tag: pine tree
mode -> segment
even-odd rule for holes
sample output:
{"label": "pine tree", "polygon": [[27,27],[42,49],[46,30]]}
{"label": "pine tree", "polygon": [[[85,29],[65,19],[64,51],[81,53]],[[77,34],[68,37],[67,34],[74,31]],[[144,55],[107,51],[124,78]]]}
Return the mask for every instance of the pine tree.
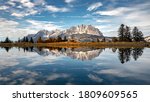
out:
{"label": "pine tree", "polygon": [[19,37],[18,39],[18,43],[22,42],[21,41]]}
{"label": "pine tree", "polygon": [[26,40],[26,38],[24,37],[22,42],[25,42]]}
{"label": "pine tree", "polygon": [[100,41],[97,37],[97,42],[101,42]]}
{"label": "pine tree", "polygon": [[7,36],[4,42],[5,43],[12,43],[12,42]]}
{"label": "pine tree", "polygon": [[140,41],[144,41],[144,39],[142,31],[139,31],[138,34]]}
{"label": "pine tree", "polygon": [[58,35],[57,41],[60,42],[62,41],[62,38],[59,36]]}
{"label": "pine tree", "polygon": [[26,36],[25,38],[25,42],[28,42],[28,38]]}
{"label": "pine tree", "polygon": [[133,32],[132,30],[133,40],[138,42],[139,41],[143,41],[144,40],[143,33],[140,31],[139,31],[137,27],[134,27]]}
{"label": "pine tree", "polygon": [[63,40],[64,42],[67,41],[67,37],[65,35]]}
{"label": "pine tree", "polygon": [[130,27],[126,26],[125,31],[124,37],[124,41],[127,41],[128,42],[132,41],[130,30]]}
{"label": "pine tree", "polygon": [[133,39],[134,41],[138,41],[138,32],[139,32],[137,27],[134,27],[133,32],[132,30]]}
{"label": "pine tree", "polygon": [[37,43],[42,43],[43,42],[41,37],[39,37],[37,41]]}
{"label": "pine tree", "polygon": [[106,42],[106,41],[105,37],[104,37],[101,42]]}
{"label": "pine tree", "polygon": [[119,41],[124,41],[124,35],[125,31],[124,24],[121,24],[120,29],[119,27],[118,33]]}
{"label": "pine tree", "polygon": [[30,43],[34,43],[33,38],[31,36]]}

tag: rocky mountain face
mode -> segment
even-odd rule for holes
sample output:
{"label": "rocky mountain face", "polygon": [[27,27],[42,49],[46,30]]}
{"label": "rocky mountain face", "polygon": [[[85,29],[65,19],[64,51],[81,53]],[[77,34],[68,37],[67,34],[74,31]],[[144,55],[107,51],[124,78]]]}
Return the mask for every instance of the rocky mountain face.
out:
{"label": "rocky mountain face", "polygon": [[91,25],[79,25],[77,26],[71,27],[71,28],[64,31],[64,34],[72,35],[73,34],[87,34],[99,36],[103,36],[101,32],[100,32],[98,28],[96,28]]}
{"label": "rocky mountain face", "polygon": [[58,30],[51,30],[53,31],[42,30],[38,32],[35,34],[30,34],[27,36],[26,36],[30,41],[31,37],[33,38],[34,42],[38,42],[37,41],[39,38],[40,36],[43,41],[48,39],[51,38],[58,38],[58,36],[62,38],[63,40],[65,36],[67,39],[68,40],[72,40],[80,42],[94,42],[102,40],[103,36],[103,35],[99,30],[99,29],[94,27],[91,25],[80,25],[72,27],[70,29],[62,30],[64,31]]}
{"label": "rocky mountain face", "polygon": [[145,36],[145,41],[148,42],[150,42],[150,36],[146,37]]}

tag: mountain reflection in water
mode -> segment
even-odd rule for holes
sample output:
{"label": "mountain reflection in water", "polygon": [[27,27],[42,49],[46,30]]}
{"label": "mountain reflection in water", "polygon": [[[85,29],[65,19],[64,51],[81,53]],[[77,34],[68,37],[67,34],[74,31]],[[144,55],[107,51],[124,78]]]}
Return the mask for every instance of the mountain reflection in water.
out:
{"label": "mountain reflection in water", "polygon": [[0,54],[1,57],[0,62],[0,84],[27,84],[31,85],[32,84],[40,85],[39,84],[59,85],[72,84],[82,85],[84,84],[88,85],[92,84],[96,85],[105,84],[105,85],[116,84],[114,85],[127,84],[146,84],[150,85],[150,67],[149,69],[150,64],[149,62],[150,56],[149,51],[150,53],[150,48],[93,48],[84,47],[80,48],[71,48],[37,47],[26,47],[22,48],[16,47],[10,48],[12,47],[0,47]]}
{"label": "mountain reflection in water", "polygon": [[33,51],[38,53],[38,54],[43,56],[47,56],[51,54],[52,55],[58,56],[63,55],[68,56],[74,59],[83,60],[83,61],[86,60],[91,60],[96,57],[100,55],[100,54],[103,50],[104,49],[99,49],[85,48],[58,48],[54,49],[48,48],[43,48],[39,49],[37,48],[33,48]]}
{"label": "mountain reflection in water", "polygon": [[[51,55],[60,56],[62,55],[67,56],[73,59],[76,59],[84,61],[85,60],[91,60],[97,57],[102,53],[105,48],[93,48],[95,47],[91,48],[87,47],[81,48],[67,48],[51,47],[26,47],[22,48],[24,50],[24,52],[28,51],[26,52],[35,52],[42,56],[47,56]],[[135,61],[141,56],[142,56],[144,48],[111,48],[112,50],[112,52],[116,53],[117,49],[118,51],[118,57],[121,63],[123,64],[131,60],[131,58],[132,56]],[[4,47],[7,52],[9,52],[10,49],[11,51],[11,47]],[[20,48],[17,49],[20,51]]]}

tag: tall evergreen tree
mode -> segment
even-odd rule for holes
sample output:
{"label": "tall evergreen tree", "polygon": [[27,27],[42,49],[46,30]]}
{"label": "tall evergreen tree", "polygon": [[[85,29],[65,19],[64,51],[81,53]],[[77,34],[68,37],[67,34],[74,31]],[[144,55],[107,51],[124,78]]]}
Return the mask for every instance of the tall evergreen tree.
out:
{"label": "tall evergreen tree", "polygon": [[138,34],[140,41],[144,41],[144,39],[142,31],[139,31]]}
{"label": "tall evergreen tree", "polygon": [[31,36],[30,42],[33,43],[34,43],[33,38]]}
{"label": "tall evergreen tree", "polygon": [[139,40],[138,35],[139,30],[138,29],[137,27],[134,27],[132,31],[133,39],[134,41],[138,41]]}
{"label": "tall evergreen tree", "polygon": [[64,42],[67,41],[67,37],[65,35],[63,40]]}
{"label": "tall evergreen tree", "polygon": [[26,40],[25,36],[22,41],[23,42],[27,41]]}
{"label": "tall evergreen tree", "polygon": [[12,43],[12,42],[7,36],[4,42],[5,43]]}
{"label": "tall evergreen tree", "polygon": [[132,32],[133,36],[133,40],[136,41],[143,41],[144,40],[143,33],[140,31],[139,31],[137,27],[134,27],[133,31]]}
{"label": "tall evergreen tree", "polygon": [[57,41],[60,42],[62,41],[62,38],[59,36],[58,35]]}
{"label": "tall evergreen tree", "polygon": [[25,37],[25,42],[29,42],[28,37]]}
{"label": "tall evergreen tree", "polygon": [[41,37],[39,37],[37,41],[37,43],[42,43],[43,41]]}
{"label": "tall evergreen tree", "polygon": [[22,42],[21,41],[19,37],[18,39],[18,43]]}
{"label": "tall evergreen tree", "polygon": [[121,24],[120,29],[119,27],[118,33],[119,41],[123,41],[124,39],[124,35],[125,31],[124,24]]}
{"label": "tall evergreen tree", "polygon": [[130,31],[130,27],[126,26],[124,36],[124,41],[130,42],[131,40],[132,42],[131,32]]}

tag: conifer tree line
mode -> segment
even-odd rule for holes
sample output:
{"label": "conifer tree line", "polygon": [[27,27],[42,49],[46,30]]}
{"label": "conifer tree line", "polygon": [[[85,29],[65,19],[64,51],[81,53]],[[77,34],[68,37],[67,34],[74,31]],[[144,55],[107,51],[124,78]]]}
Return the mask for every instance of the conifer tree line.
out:
{"label": "conifer tree line", "polygon": [[11,41],[7,36],[6,38],[3,42],[2,40],[1,43],[12,43],[14,41]]}
{"label": "conifer tree line", "polygon": [[140,31],[138,31],[140,30],[136,27],[135,26],[131,32],[131,28],[128,26],[126,26],[123,24],[122,23],[118,31],[118,41],[125,42],[133,42],[131,41],[137,42],[144,41],[143,33]]}
{"label": "conifer tree line", "polygon": [[29,40],[28,37],[24,37],[21,41],[19,37],[18,42],[27,42],[34,43],[32,36]]}
{"label": "conifer tree line", "polygon": [[38,38],[37,43],[45,43],[58,42],[64,42],[68,41],[66,37],[66,35],[63,39],[59,36],[56,38],[50,38],[46,40],[42,40],[42,38],[40,37]]}

